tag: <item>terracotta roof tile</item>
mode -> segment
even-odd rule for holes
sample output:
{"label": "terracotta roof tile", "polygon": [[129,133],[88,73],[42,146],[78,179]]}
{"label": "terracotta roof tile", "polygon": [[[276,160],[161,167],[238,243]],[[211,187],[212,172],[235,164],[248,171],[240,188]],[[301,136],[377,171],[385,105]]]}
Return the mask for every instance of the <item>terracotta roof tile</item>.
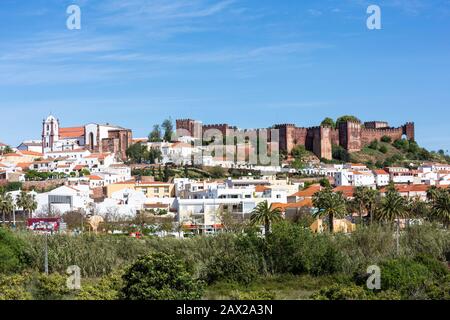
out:
{"label": "terracotta roof tile", "polygon": [[59,134],[60,138],[65,139],[82,137],[86,134],[85,133],[84,127],[70,127],[68,128],[59,128]]}

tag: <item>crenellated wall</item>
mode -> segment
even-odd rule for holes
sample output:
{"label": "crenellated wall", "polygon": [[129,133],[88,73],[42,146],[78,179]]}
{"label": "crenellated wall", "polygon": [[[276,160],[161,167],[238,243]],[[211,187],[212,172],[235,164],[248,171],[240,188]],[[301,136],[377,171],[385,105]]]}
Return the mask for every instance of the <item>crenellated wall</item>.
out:
{"label": "crenellated wall", "polygon": [[[307,150],[311,151],[320,158],[328,159],[332,159],[332,145],[339,145],[350,152],[357,152],[374,140],[379,140],[384,136],[389,136],[393,140],[401,139],[404,135],[411,140],[415,140],[415,123],[409,122],[402,126],[397,128],[389,127],[389,123],[382,121],[377,121],[365,122],[363,127],[360,122],[350,121],[339,123],[338,128],[333,128],[324,126],[320,126],[307,128],[298,127],[294,124],[277,124],[273,128],[279,130],[279,146],[280,150],[290,153],[294,147],[301,145]],[[211,125],[202,125],[203,132],[209,129],[215,129],[220,131],[224,136],[238,129],[227,124],[215,124]],[[192,135],[194,123],[202,123],[189,119],[177,120],[177,129],[182,128],[188,130]]]}
{"label": "crenellated wall", "polygon": [[403,134],[403,129],[404,128],[401,127],[397,128],[375,129],[369,129],[365,128],[361,129],[361,141],[363,146],[366,145],[370,144],[372,141],[376,140],[380,141],[383,136],[387,136],[391,138],[393,142],[394,141],[398,139],[401,139]]}

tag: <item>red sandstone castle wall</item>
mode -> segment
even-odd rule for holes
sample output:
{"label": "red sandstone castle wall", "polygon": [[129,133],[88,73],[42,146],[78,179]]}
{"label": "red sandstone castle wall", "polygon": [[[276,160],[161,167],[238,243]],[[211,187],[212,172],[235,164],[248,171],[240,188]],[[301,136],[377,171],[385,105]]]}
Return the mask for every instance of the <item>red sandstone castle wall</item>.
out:
{"label": "red sandstone castle wall", "polygon": [[378,129],[367,129],[365,128],[361,129],[361,140],[362,146],[364,146],[370,144],[373,140],[377,140],[380,141],[383,136],[387,136],[391,138],[393,142],[394,141],[398,139],[401,139],[403,134],[403,129],[401,126],[400,128]]}
{"label": "red sandstone castle wall", "polygon": [[360,151],[362,146],[361,137],[361,124],[357,122],[347,122],[339,124],[339,141],[341,146],[350,152],[355,152]]}
{"label": "red sandstone castle wall", "polygon": [[[357,122],[351,122],[341,123],[337,129],[326,127],[300,128],[292,124],[280,124],[273,127],[279,131],[279,147],[281,151],[291,152],[294,147],[300,145],[304,146],[307,150],[312,151],[319,157],[328,159],[332,159],[332,145],[340,145],[348,151],[353,152],[360,151],[362,147],[374,140],[379,140],[384,136],[390,136],[392,140],[401,139],[404,134],[407,135],[408,139],[414,140],[415,136],[415,130],[414,123],[407,123],[403,126],[398,128],[387,128],[388,123],[380,121],[365,122],[366,128],[362,128],[361,124]],[[205,125],[202,127],[203,131],[210,129],[218,130],[225,136],[232,133],[237,128],[231,127],[227,124],[214,124],[212,125]],[[200,123],[190,119],[177,120],[177,129],[186,129],[192,136],[194,124]],[[269,142],[272,139],[269,134]]]}

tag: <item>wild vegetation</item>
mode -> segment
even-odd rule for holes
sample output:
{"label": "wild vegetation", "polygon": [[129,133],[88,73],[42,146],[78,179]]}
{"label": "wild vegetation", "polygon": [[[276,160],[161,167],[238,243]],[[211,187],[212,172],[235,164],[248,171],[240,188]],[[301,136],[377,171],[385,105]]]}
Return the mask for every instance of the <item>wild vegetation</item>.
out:
{"label": "wild vegetation", "polygon": [[[377,190],[358,188],[352,200],[346,200],[340,192],[334,193],[328,185],[314,195],[315,217],[323,218],[326,227],[324,233],[315,234],[309,228],[312,217],[304,216],[293,221],[282,220],[280,210],[272,208],[264,201],[254,209],[249,223],[234,222],[232,217],[224,217],[225,230],[213,236],[197,236],[181,239],[156,237],[138,221],[129,222],[145,236],[139,239],[121,235],[104,234],[54,235],[48,237],[3,225],[0,231],[0,299],[196,299],[200,298],[253,299],[449,299],[450,276],[447,264],[450,256],[450,193],[447,189],[431,188],[428,192],[426,201],[402,198],[394,186],[390,184],[383,198]],[[350,234],[334,233],[334,219],[348,216],[352,212],[361,212],[356,231]],[[83,277],[82,289],[70,291],[65,285],[67,267],[77,265]],[[381,289],[373,291],[366,288],[367,268],[374,265],[381,269]],[[48,275],[44,274],[44,247],[48,248]],[[32,201],[20,195],[22,205],[25,209]],[[407,223],[400,229],[400,219]],[[261,226],[265,231],[262,235]]]}

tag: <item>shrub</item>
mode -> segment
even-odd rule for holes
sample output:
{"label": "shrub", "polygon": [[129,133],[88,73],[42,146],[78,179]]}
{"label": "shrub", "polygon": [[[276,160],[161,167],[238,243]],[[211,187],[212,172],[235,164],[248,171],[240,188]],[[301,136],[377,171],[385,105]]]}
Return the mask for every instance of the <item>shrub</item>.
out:
{"label": "shrub", "polygon": [[8,276],[0,274],[0,300],[31,300],[32,296],[26,289],[27,276],[18,274]]}
{"label": "shrub", "polygon": [[365,300],[370,299],[373,294],[362,287],[353,284],[349,285],[343,285],[337,284],[332,286],[321,289],[318,293],[313,294],[311,298],[314,300]]}
{"label": "shrub", "polygon": [[379,151],[384,154],[386,154],[388,151],[387,147],[385,145],[381,145],[383,146],[380,146]]}
{"label": "shrub", "polygon": [[123,270],[119,269],[111,274],[103,277],[96,283],[92,283],[84,284],[81,289],[77,295],[77,300],[115,300],[119,299],[121,290],[123,286]]}
{"label": "shrub", "polygon": [[140,257],[137,261],[127,268],[122,278],[124,282],[124,286],[121,290],[121,297],[126,300],[192,300],[201,298],[203,291],[203,283],[194,278],[188,269],[184,261],[170,254],[159,252]]}
{"label": "shrub", "polygon": [[19,239],[11,232],[0,226],[0,273],[5,273],[20,272],[27,263],[27,257],[25,253],[25,243]]}
{"label": "shrub", "polygon": [[220,252],[215,254],[207,264],[203,272],[202,278],[209,284],[214,283],[219,281],[236,282],[244,284],[249,284],[255,280],[259,274],[259,268],[252,256],[234,251],[232,252]]}
{"label": "shrub", "polygon": [[395,140],[393,144],[395,148],[399,149],[400,150],[407,151],[409,147],[409,141],[404,139],[397,139],[399,140]]}
{"label": "shrub", "polygon": [[423,254],[428,255],[436,259],[444,261],[446,258],[446,252],[450,252],[450,233],[439,228],[431,224],[426,224],[422,225],[414,225],[407,228],[405,233],[401,240],[401,246],[406,254],[413,256]]}
{"label": "shrub", "polygon": [[379,149],[378,148],[378,140],[374,139],[376,140],[374,140],[369,144],[368,148],[375,150]]}
{"label": "shrub", "polygon": [[276,298],[276,293],[270,290],[262,289],[263,290],[251,291],[250,292],[244,291],[236,290],[231,293],[231,297],[229,297],[233,300],[275,300]]}
{"label": "shrub", "polygon": [[400,258],[388,260],[380,264],[381,272],[381,290],[395,290],[400,292],[404,298],[408,299],[411,298],[422,298],[425,287],[427,282],[433,279],[433,274],[426,266],[408,258]]}
{"label": "shrub", "polygon": [[70,290],[66,284],[67,278],[59,274],[55,273],[56,274],[45,275],[47,274],[36,274],[32,277],[31,282],[31,292],[33,296],[33,299],[40,300],[61,300],[70,294]]}
{"label": "shrub", "polygon": [[386,143],[390,143],[392,142],[392,138],[388,136],[383,136],[381,139],[381,141]]}
{"label": "shrub", "polygon": [[338,272],[342,269],[342,256],[333,242],[331,237],[326,234],[313,235],[309,229],[304,228],[300,225],[294,224],[287,222],[283,222],[274,225],[272,234],[268,237],[267,250],[269,263],[272,267],[274,273],[289,273],[296,274],[309,273],[316,275],[332,274]]}
{"label": "shrub", "polygon": [[368,227],[358,228],[352,233],[351,237],[341,237],[337,244],[339,249],[344,257],[344,263],[343,267],[345,271],[351,274],[356,273],[363,273],[365,274],[367,266],[379,263],[387,258],[392,258],[395,251],[395,240],[392,235],[394,232],[391,227],[374,224]]}

